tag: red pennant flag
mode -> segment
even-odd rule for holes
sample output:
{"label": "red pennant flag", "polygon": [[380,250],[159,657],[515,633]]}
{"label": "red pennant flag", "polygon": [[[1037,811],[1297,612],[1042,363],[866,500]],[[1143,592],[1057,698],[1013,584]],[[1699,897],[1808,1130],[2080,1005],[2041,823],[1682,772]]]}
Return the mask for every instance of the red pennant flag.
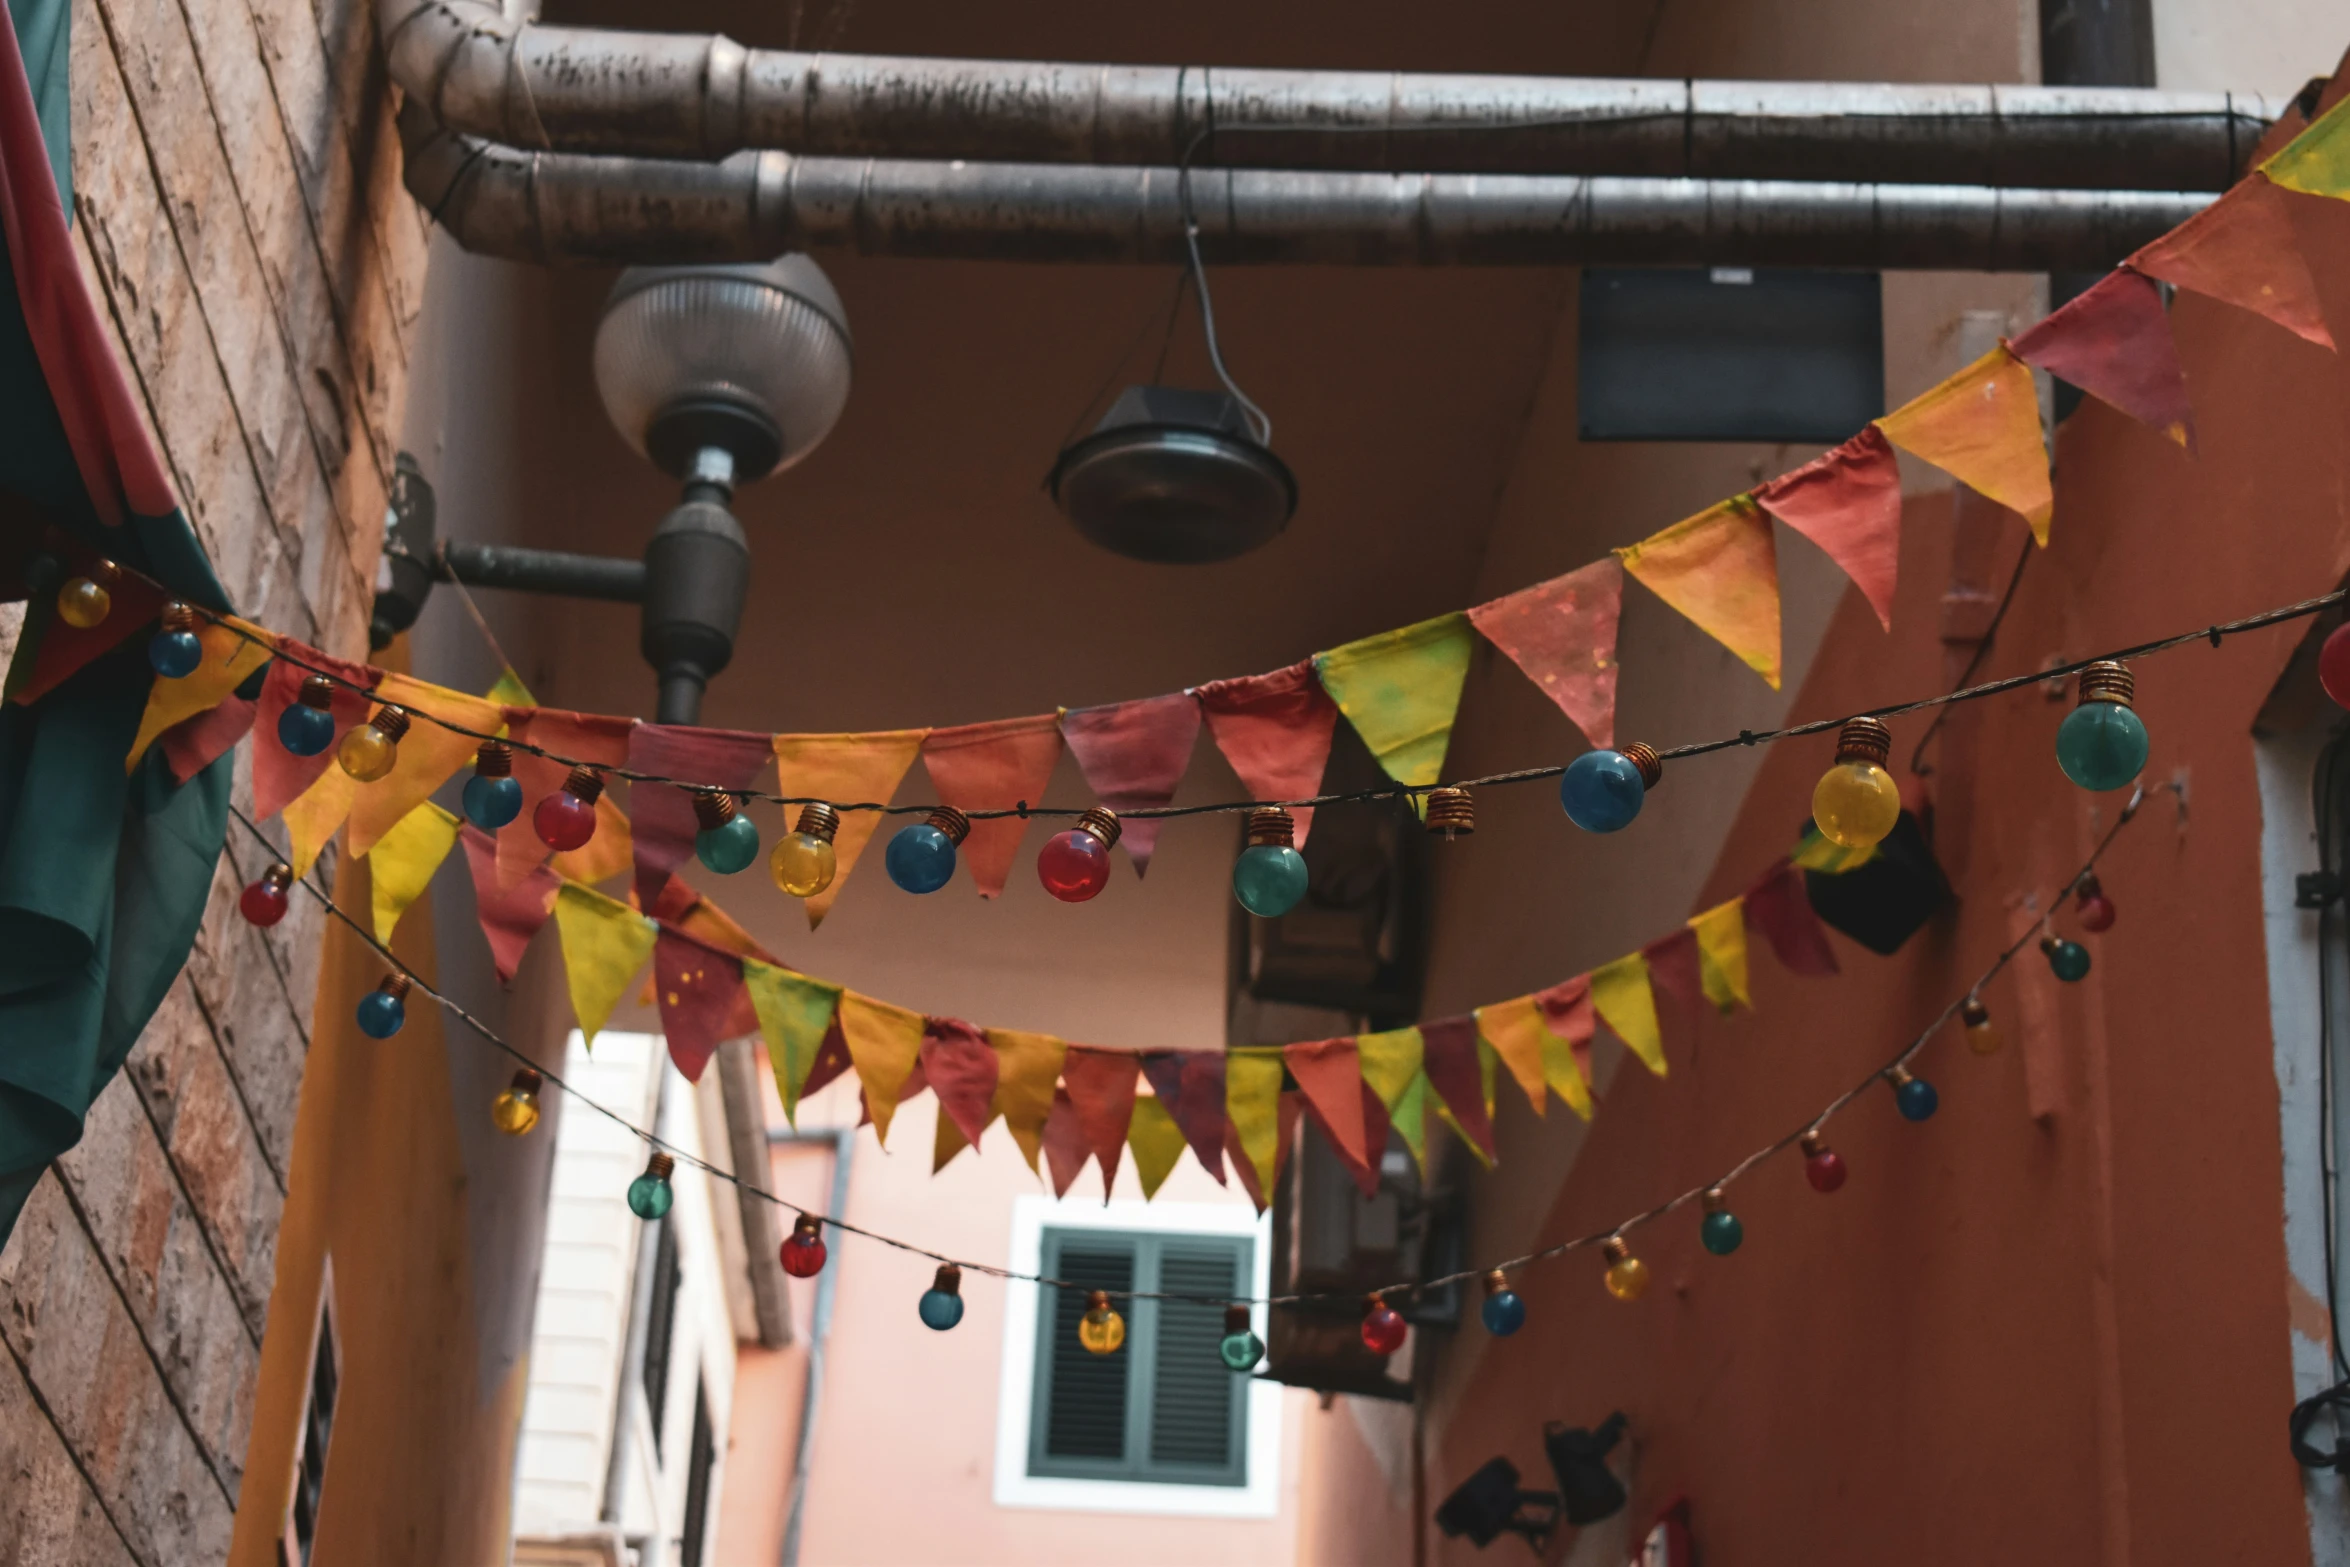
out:
{"label": "red pennant flag", "polygon": [[[626,765],[634,718],[589,714],[549,708],[508,708],[509,738],[591,766],[618,767]],[[530,868],[544,863],[553,853],[536,832],[533,819],[538,802],[561,788],[569,775],[569,766],[523,749],[519,743],[514,750],[512,772],[524,792],[524,805],[517,819],[499,832],[499,875],[509,880],[519,879]],[[606,809],[599,800],[599,821]]]}
{"label": "red pennant flag", "polygon": [[1694,1027],[1695,1019],[1706,1006],[1699,949],[1694,929],[1685,925],[1643,947],[1640,952],[1648,964],[1653,994],[1666,999],[1676,1031],[1685,1034]]}
{"label": "red pennant flag", "polygon": [[[1321,687],[1311,659],[1262,675],[1213,681],[1195,691],[1217,747],[1251,795],[1257,799],[1284,800],[1308,797],[1319,792],[1339,711]],[[1302,848],[1311,826],[1312,807],[1296,809],[1296,844]]]}
{"label": "red pennant flag", "polygon": [[2191,410],[2184,371],[2158,287],[2149,279],[2125,266],[2118,269],[2013,340],[2010,346],[2018,358],[2067,381],[2191,450],[2193,446]]}
{"label": "red pennant flag", "polygon": [[[1198,702],[1189,692],[1069,711],[1061,716],[1061,732],[1089,787],[1105,807],[1121,814],[1136,809],[1168,806],[1190,760],[1201,720]],[[1156,817],[1123,821],[1120,842],[1127,849],[1139,877],[1146,873],[1162,821]]]}
{"label": "red pennant flag", "polygon": [[[811,1096],[851,1070],[853,1062],[836,1010],[799,1093],[799,1101],[803,1106]],[[901,1098],[908,1097],[901,1088]],[[917,1061],[916,1074],[920,1070]]]}
{"label": "red pennant flag", "polygon": [[159,740],[175,780],[183,785],[210,764],[233,749],[254,728],[259,702],[232,694],[215,707],[184,720],[165,733]]}
{"label": "red pennant flag", "polygon": [[1225,1058],[1220,1051],[1156,1052],[1143,1056],[1142,1071],[1184,1135],[1199,1164],[1221,1185],[1226,1184],[1223,1156],[1226,1123]]}
{"label": "red pennant flag", "polygon": [[[773,756],[771,736],[765,734],[683,726],[636,724],[627,735],[627,766],[634,771],[690,780],[738,791],[748,791]],[[640,905],[657,896],[671,874],[691,856],[700,827],[692,795],[673,784],[641,783],[631,788],[629,806],[635,861],[635,884]]]}
{"label": "red pennant flag", "polygon": [[1361,1169],[1369,1161],[1362,1112],[1362,1077],[1353,1037],[1291,1043],[1283,1047],[1283,1061],[1305,1097],[1306,1106],[1350,1169]]}
{"label": "red pennant flag", "polygon": [[1897,572],[1902,508],[1898,460],[1889,442],[1876,424],[1869,424],[1847,442],[1753,492],[1758,505],[1815,544],[1847,574],[1889,631]]}
{"label": "red pennant flag", "polygon": [[1592,746],[1612,747],[1618,673],[1616,653],[1623,575],[1620,562],[1611,555],[1571,572],[1471,609],[1467,613],[1478,632],[1510,658],[1579,728]]}
{"label": "red pennant flag", "polygon": [[[923,743],[923,761],[941,802],[968,811],[1034,806],[1041,800],[1063,749],[1057,713],[932,730]],[[983,898],[1001,894],[1027,824],[1016,816],[974,821],[959,853]]]}
{"label": "red pennant flag", "polygon": [[1424,1051],[1423,1069],[1432,1087],[1465,1135],[1483,1152],[1489,1162],[1495,1157],[1494,1139],[1484,1100],[1483,1077],[1473,1016],[1460,1016],[1420,1024]]}
{"label": "red pennant flag", "polygon": [[1053,1102],[1042,1133],[1042,1145],[1056,1198],[1064,1197],[1082,1170],[1090,1154],[1087,1138],[1073,1100],[1065,1087],[1056,1087]]}
{"label": "red pennant flag", "polygon": [[[167,599],[162,591],[143,578],[126,571],[119,573],[109,587],[110,607],[104,619],[91,628],[79,628],[53,614],[34,651],[31,671],[12,700],[25,705],[38,700],[84,667],[138,633],[153,628]],[[92,563],[86,560],[69,570],[77,573]]]}
{"label": "red pennant flag", "polygon": [[[254,811],[257,819],[268,819],[306,791],[333,764],[341,736],[364,719],[373,704],[368,694],[382,674],[371,667],[339,659],[289,638],[282,644],[288,656],[272,660],[264,680],[256,721],[262,735],[254,751],[253,772]],[[296,667],[293,657],[362,688],[336,683],[331,704],[336,736],[323,751],[311,757],[299,757],[286,750],[277,737],[278,718],[296,701],[300,687],[311,671]]]}
{"label": "red pennant flag", "polygon": [[515,886],[502,886],[498,875],[496,843],[487,833],[467,823],[460,834],[472,880],[479,918],[500,984],[510,984],[533,937],[551,915],[561,881],[543,866]]}
{"label": "red pennant flag", "polygon": [[990,1119],[990,1108],[998,1081],[999,1058],[981,1030],[958,1019],[926,1018],[918,1065],[927,1084],[939,1097],[941,1115],[948,1117],[965,1142],[976,1148]]}
{"label": "red pennant flag", "polygon": [[2141,273],[2235,305],[2264,316],[2310,342],[2329,349],[2336,347],[2325,321],[2314,281],[2298,244],[2286,194],[2256,172],[2231,188],[2220,200],[2126,259],[2128,266]]}
{"label": "red pennant flag", "polygon": [[1596,1014],[1591,1000],[1588,975],[1580,975],[1535,993],[1534,998],[1549,1032],[1569,1045],[1585,1082],[1589,1082],[1591,1044],[1596,1028]]}
{"label": "red pennant flag", "polygon": [[1744,911],[1747,928],[1764,936],[1781,964],[1794,974],[1829,977],[1839,972],[1838,963],[1808,898],[1803,872],[1784,860],[1745,893]]}
{"label": "red pennant flag", "polygon": [[661,1021],[672,1061],[689,1081],[697,1082],[716,1048],[728,1035],[728,1026],[745,994],[741,959],[706,946],[666,927],[657,936],[653,966]]}
{"label": "red pennant flag", "polygon": [[1142,1058],[1130,1052],[1070,1046],[1063,1061],[1062,1080],[1075,1107],[1079,1122],[1104,1178],[1104,1197],[1108,1198],[1126,1143]]}

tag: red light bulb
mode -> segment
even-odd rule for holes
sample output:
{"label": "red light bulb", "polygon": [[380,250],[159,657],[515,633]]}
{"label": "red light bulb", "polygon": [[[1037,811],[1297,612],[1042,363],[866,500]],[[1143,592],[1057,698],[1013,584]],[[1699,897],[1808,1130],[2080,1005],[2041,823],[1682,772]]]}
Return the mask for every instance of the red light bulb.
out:
{"label": "red light bulb", "polygon": [[2350,623],[2331,632],[2321,647],[2318,663],[2318,676],[2323,690],[2337,705],[2350,708]]}
{"label": "red light bulb", "polygon": [[1369,1296],[1367,1309],[1361,1325],[1362,1343],[1375,1354],[1390,1355],[1402,1347],[1408,1334],[1408,1325],[1402,1315],[1389,1306],[1381,1296]]}
{"label": "red light bulb", "polygon": [[2083,875],[2076,888],[2076,914],[2083,928],[2094,933],[2105,932],[2114,924],[2117,912],[2112,901],[2103,894],[2101,886],[2094,874]]}
{"label": "red light bulb", "polygon": [[560,852],[581,848],[592,838],[596,825],[596,802],[602,790],[601,777],[588,767],[578,766],[573,769],[563,788],[540,801],[533,815],[534,828],[542,841]]}
{"label": "red light bulb", "polygon": [[1805,1157],[1805,1176],[1812,1188],[1822,1194],[1833,1193],[1845,1183],[1848,1173],[1846,1165],[1839,1155],[1827,1147],[1821,1134],[1815,1130],[1803,1134],[1800,1145]]}
{"label": "red light bulb", "polygon": [[813,1277],[822,1271],[827,1259],[827,1248],[822,1237],[821,1221],[814,1215],[803,1213],[796,1219],[792,1235],[783,1242],[780,1249],[781,1264],[788,1275],[798,1278]]}
{"label": "red light bulb", "polygon": [[281,862],[269,866],[261,877],[243,890],[238,905],[241,916],[256,927],[270,927],[280,922],[289,910],[288,890],[292,879],[291,867]]}
{"label": "red light bulb", "polygon": [[1039,878],[1047,891],[1057,899],[1071,903],[1086,901],[1100,893],[1107,884],[1111,868],[1110,851],[1120,837],[1120,822],[1114,813],[1097,806],[1086,811],[1073,828],[1054,835],[1045,845],[1037,861]]}

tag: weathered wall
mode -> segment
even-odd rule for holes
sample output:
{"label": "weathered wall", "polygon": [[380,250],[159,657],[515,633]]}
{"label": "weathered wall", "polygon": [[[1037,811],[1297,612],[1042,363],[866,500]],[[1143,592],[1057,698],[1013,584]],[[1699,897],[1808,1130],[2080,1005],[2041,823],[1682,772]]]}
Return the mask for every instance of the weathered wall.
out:
{"label": "weathered wall", "polygon": [[[78,249],[186,510],[239,608],[345,655],[360,653],[425,248],[422,221],[399,189],[389,101],[366,7],[349,0],[84,0],[72,17],[74,228]],[[262,862],[234,828],[190,967],[91,1114],[84,1141],[41,1182],[0,1262],[0,1450],[13,1485],[0,1517],[0,1562],[218,1562],[226,1558],[253,1433],[257,1369],[269,1324],[290,1310],[306,1330],[311,1301],[272,1299],[276,1249],[319,958],[319,915],[299,896],[285,923],[263,934],[234,915],[235,894]]]}

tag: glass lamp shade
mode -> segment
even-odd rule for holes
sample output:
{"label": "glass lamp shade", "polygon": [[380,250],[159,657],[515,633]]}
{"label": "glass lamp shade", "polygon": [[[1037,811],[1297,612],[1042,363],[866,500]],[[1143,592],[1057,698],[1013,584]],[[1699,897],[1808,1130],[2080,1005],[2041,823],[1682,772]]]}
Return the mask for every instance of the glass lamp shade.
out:
{"label": "glass lamp shade", "polygon": [[844,310],[830,283],[813,259],[795,253],[763,265],[630,268],[622,274],[605,306],[594,346],[594,376],[608,416],[632,448],[680,476],[700,441],[662,433],[684,410],[720,408],[772,431],[772,444],[762,453],[735,450],[739,481],[791,466],[826,438],[845,405],[851,384],[853,352]]}

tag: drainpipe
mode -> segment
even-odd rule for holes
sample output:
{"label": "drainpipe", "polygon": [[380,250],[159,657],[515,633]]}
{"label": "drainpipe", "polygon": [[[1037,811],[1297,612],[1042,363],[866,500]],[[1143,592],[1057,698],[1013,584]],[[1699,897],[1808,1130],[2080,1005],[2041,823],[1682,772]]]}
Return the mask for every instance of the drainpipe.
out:
{"label": "drainpipe", "polygon": [[[824,1380],[827,1344],[834,1308],[837,1279],[845,1258],[836,1258],[820,1273],[812,1309],[807,1366],[787,1502],[787,1515],[780,1556],[781,1567],[798,1567],[805,1501],[811,1470],[811,1452]],[[833,1150],[832,1182],[826,1212],[837,1217],[846,1212],[856,1128],[846,1127],[824,1131],[768,1130],[770,1146],[829,1144]]]}

